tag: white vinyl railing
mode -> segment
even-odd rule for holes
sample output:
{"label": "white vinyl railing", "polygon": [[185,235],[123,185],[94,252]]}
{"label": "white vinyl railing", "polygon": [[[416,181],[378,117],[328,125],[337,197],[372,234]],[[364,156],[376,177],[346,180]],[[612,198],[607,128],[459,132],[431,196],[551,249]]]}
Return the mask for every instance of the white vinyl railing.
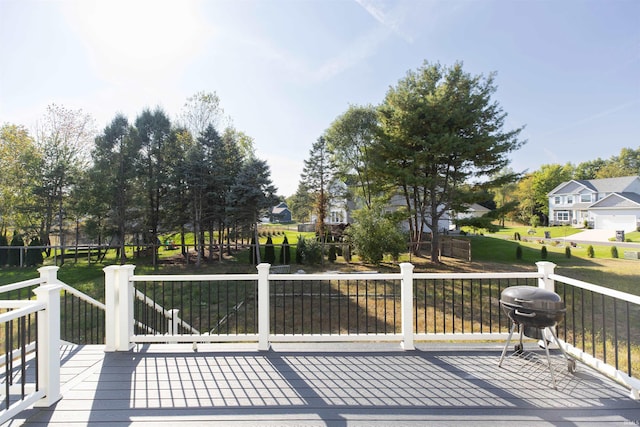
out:
{"label": "white vinyl railing", "polygon": [[[51,406],[61,398],[60,389],[60,294],[62,287],[58,284],[57,275],[58,267],[44,267],[39,270],[40,278],[0,287],[0,294],[26,287],[41,285],[33,290],[37,299],[15,300],[0,300],[0,308],[7,311],[0,315],[0,327],[5,330],[4,336],[6,351],[1,362],[1,368],[4,374],[0,395],[3,404],[0,413],[0,425],[30,406]],[[27,318],[36,314],[37,332],[37,346],[26,341]],[[15,349],[10,344],[13,339],[13,326],[9,326],[18,321],[17,331],[22,331],[15,340],[18,344]],[[31,368],[38,374],[32,377],[27,375],[27,361],[35,358],[36,366]],[[37,348],[37,353],[33,354],[33,348]],[[20,384],[12,384],[16,380]]]}
{"label": "white vinyl railing", "polygon": [[[496,273],[414,273],[412,264],[401,263],[399,273],[353,273],[291,274],[271,273],[269,264],[258,264],[256,274],[210,275],[134,275],[135,266],[129,265],[107,267],[105,284],[107,313],[106,343],[107,351],[128,351],[139,343],[156,343],[255,342],[259,350],[268,350],[273,342],[332,342],[397,341],[407,350],[415,349],[414,341],[431,341],[506,340],[509,329],[508,320],[497,304],[500,290],[514,284],[532,284],[554,291],[556,281],[571,286],[581,287],[637,306],[640,302],[640,297],[580,282],[554,274],[555,264],[548,262],[538,262],[538,272]],[[203,332],[187,323],[181,324],[183,333],[176,333],[178,324],[168,327],[164,333],[153,333],[147,330],[140,334],[134,333],[133,303],[137,290],[134,285],[142,282],[153,283],[164,288],[178,282],[195,286],[220,282],[231,283],[254,282],[255,296],[250,297],[255,304],[256,330],[243,333],[218,334]],[[376,283],[391,283],[395,290],[391,292],[390,303],[394,311],[390,331],[374,332],[327,332],[323,330],[314,332],[283,332],[280,324],[277,331],[273,324],[278,321],[272,311],[276,309],[271,300],[281,297],[280,304],[293,304],[294,300],[313,301],[314,291],[296,291],[296,283],[309,283],[308,289],[313,289],[314,283],[340,282],[366,282],[366,286]],[[415,295],[421,282],[446,282],[439,300],[446,310],[458,312],[452,318],[463,323],[462,330],[447,327],[437,331],[418,330],[416,307],[421,296]],[[571,354],[631,389],[631,396],[638,400],[639,381],[629,373],[625,373],[601,360],[561,340],[565,349]],[[481,311],[490,319],[478,321],[473,314],[473,304],[459,302],[454,298],[469,298],[457,296],[458,288],[450,291],[446,287],[468,287],[467,292],[486,292],[478,301],[476,311]],[[178,317],[179,311],[157,306],[166,316],[186,323]],[[325,300],[354,299],[359,296],[349,295],[324,294]],[[631,336],[639,335],[638,325],[627,325]],[[466,321],[466,332],[464,313],[470,309],[472,319]],[[275,292],[273,287],[286,283],[282,291]],[[483,331],[482,322],[495,325]],[[583,326],[582,334],[593,333]],[[339,302],[329,302],[326,307],[331,311],[331,305]],[[432,311],[436,311],[434,296]],[[632,341],[629,337],[629,353]],[[147,300],[147,305],[156,304]],[[386,291],[382,298],[388,298]],[[299,321],[293,318],[289,323]],[[492,309],[492,314],[484,313]]]}

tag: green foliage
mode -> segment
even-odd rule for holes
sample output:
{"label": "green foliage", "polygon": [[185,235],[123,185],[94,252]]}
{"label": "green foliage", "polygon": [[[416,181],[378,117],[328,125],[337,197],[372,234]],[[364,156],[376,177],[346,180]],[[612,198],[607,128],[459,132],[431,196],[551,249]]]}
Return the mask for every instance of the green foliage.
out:
{"label": "green foliage", "polygon": [[305,182],[305,187],[312,197],[312,204],[313,208],[312,212],[316,217],[316,231],[319,236],[324,236],[326,232],[325,227],[325,219],[327,216],[330,202],[332,198],[336,196],[331,192],[330,187],[334,178],[335,168],[331,161],[325,137],[320,136],[316,141],[309,152],[309,157],[304,160],[304,165],[300,180]]}
{"label": "green foliage", "polygon": [[378,118],[376,108],[372,106],[352,106],[348,110],[336,119],[325,133],[328,149],[331,155],[331,160],[336,166],[338,175],[345,182],[353,182],[358,195],[366,207],[371,207],[375,194],[377,194],[376,181],[372,179],[372,152],[371,147],[378,131]]}
{"label": "green foliage", "polygon": [[540,218],[536,215],[532,215],[530,218],[529,222],[530,224],[533,228],[537,228],[540,224]]}
{"label": "green foliage", "polygon": [[250,242],[249,255],[249,263],[253,265],[257,265],[256,252],[256,241],[254,237],[253,236]]}
{"label": "green foliage", "polygon": [[41,248],[34,248],[38,246],[42,246],[40,241],[38,238],[34,238],[30,243],[28,248],[26,252],[25,261],[25,265],[29,267],[34,266],[42,265],[44,261]]}
{"label": "green foliage", "polygon": [[3,233],[0,236],[0,268],[1,268],[6,265],[7,265],[8,255],[8,249],[3,247],[8,246],[8,242],[6,237]]}
{"label": "green foliage", "polygon": [[571,248],[568,246],[566,246],[565,249],[565,257],[567,258],[571,258]]}
{"label": "green foliage", "polygon": [[548,255],[547,247],[543,245],[541,248],[541,254],[540,252],[541,259],[546,260]]}
{"label": "green foliage", "polygon": [[286,265],[290,263],[291,258],[290,247],[288,239],[286,235],[285,234],[281,248],[279,259],[279,261],[281,265]]}
{"label": "green foliage", "polygon": [[382,205],[378,204],[374,204],[372,208],[364,208],[353,213],[355,221],[345,232],[348,237],[349,242],[353,245],[358,255],[366,262],[378,264],[383,260],[385,254],[389,254],[396,260],[400,253],[406,250],[406,239],[400,228],[398,219],[384,213]]}
{"label": "green foliage", "polygon": [[618,250],[616,246],[611,246],[611,257],[613,258],[617,258],[619,257]]}
{"label": "green foliage", "polygon": [[276,258],[275,253],[275,249],[273,244],[272,237],[269,235],[266,242],[265,246],[265,250],[264,261],[265,262],[272,265],[275,264],[275,260]]}
{"label": "green foliage", "polygon": [[337,253],[335,244],[332,244],[329,246],[328,257],[329,262],[335,262],[337,259]]}
{"label": "green foliage", "polygon": [[304,261],[304,255],[306,248],[306,240],[303,236],[299,235],[298,238],[296,249],[296,264],[302,264]]}
{"label": "green foliage", "polygon": [[494,233],[498,231],[499,227],[494,223],[495,217],[491,214],[487,214],[480,217],[472,217],[461,219],[456,221],[456,225],[460,227],[470,227],[476,234],[480,230],[485,230],[489,233]]}
{"label": "green foliage", "polygon": [[10,246],[15,247],[17,249],[10,248],[8,255],[7,264],[11,266],[20,266],[21,258],[21,252],[23,251],[24,243],[23,239],[18,233],[14,233]]}
{"label": "green foliage", "polygon": [[595,253],[594,248],[592,245],[589,245],[587,249],[587,255],[589,258],[593,258],[595,257]]}
{"label": "green foliage", "polygon": [[301,264],[313,265],[320,264],[322,260],[322,247],[320,242],[315,239],[306,239],[300,235],[298,242],[296,256],[296,263]]}
{"label": "green foliage", "polygon": [[[503,131],[506,115],[491,97],[496,90],[493,73],[488,76],[473,76],[463,71],[461,62],[448,67],[425,62],[422,67],[408,73],[396,86],[389,89],[379,112],[381,134],[373,146],[375,174],[383,182],[402,189],[407,211],[410,215],[410,240],[417,243],[423,238],[418,224],[426,224],[435,234],[439,232],[439,220],[451,210],[460,211],[477,199],[476,189],[463,186],[472,178],[488,178],[484,185],[488,188],[492,187],[494,175],[508,164],[508,153],[518,148],[523,143],[517,139],[521,129]],[[439,249],[433,246],[431,255],[432,261],[439,262]],[[414,209],[418,206],[431,207],[426,209]]]}
{"label": "green foliage", "polygon": [[516,248],[516,259],[518,260],[522,260],[523,252],[522,248],[519,244]]}
{"label": "green foliage", "polygon": [[351,246],[348,244],[347,244],[343,246],[342,251],[342,255],[344,259],[347,263],[351,262],[352,257],[351,254]]}

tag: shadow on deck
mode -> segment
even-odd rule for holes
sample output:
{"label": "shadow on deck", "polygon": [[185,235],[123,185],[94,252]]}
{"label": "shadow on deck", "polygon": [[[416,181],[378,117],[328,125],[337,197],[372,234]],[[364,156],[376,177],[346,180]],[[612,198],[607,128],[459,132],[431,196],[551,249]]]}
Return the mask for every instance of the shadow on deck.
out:
{"label": "shadow on deck", "polygon": [[[640,402],[629,399],[627,390],[581,364],[575,374],[568,374],[562,354],[553,354],[558,386],[554,391],[545,358],[509,356],[500,369],[497,365],[503,343],[483,344],[419,344],[416,351],[403,351],[393,344],[281,344],[266,352],[254,351],[255,345],[206,345],[193,352],[191,346],[171,345],[141,346],[130,353],[104,353],[102,345],[65,348],[62,371],[63,399],[51,408],[35,408],[24,412],[11,424],[40,425],[147,425],[302,426],[499,425],[511,425],[518,422],[524,425],[640,425]],[[529,354],[541,352],[533,342],[525,347]]]}

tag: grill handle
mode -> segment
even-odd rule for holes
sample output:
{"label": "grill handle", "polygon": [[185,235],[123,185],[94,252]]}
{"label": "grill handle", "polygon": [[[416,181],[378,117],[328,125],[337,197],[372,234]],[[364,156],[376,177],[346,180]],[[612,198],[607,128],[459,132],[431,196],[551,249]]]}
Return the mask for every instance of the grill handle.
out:
{"label": "grill handle", "polygon": [[536,317],[536,313],[526,313],[520,312],[520,311],[516,309],[515,311],[515,315],[521,316],[523,317],[527,317],[531,318]]}
{"label": "grill handle", "polygon": [[530,300],[527,300],[518,298],[514,298],[514,301],[520,303],[531,303],[534,301]]}

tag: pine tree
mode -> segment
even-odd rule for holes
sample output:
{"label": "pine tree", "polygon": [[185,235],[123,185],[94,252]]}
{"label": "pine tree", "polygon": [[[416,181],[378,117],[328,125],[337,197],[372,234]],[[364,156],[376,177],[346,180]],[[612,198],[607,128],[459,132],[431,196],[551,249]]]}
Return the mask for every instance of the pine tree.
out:
{"label": "pine tree", "polygon": [[27,267],[41,265],[44,260],[42,254],[42,249],[38,246],[42,246],[40,240],[36,237],[30,242],[29,247],[26,252],[25,263]]}
{"label": "pine tree", "polygon": [[275,250],[271,236],[268,236],[265,247],[265,255],[264,262],[265,262],[272,265],[275,263]]}
{"label": "pine tree", "polygon": [[286,265],[290,263],[290,258],[291,256],[290,251],[290,247],[287,236],[285,234],[280,253],[280,256],[279,260],[281,265]]}
{"label": "pine tree", "polygon": [[22,238],[18,233],[14,233],[10,246],[15,247],[15,249],[11,248],[9,250],[7,264],[11,266],[20,266],[21,260],[21,253],[23,250],[24,242]]}

